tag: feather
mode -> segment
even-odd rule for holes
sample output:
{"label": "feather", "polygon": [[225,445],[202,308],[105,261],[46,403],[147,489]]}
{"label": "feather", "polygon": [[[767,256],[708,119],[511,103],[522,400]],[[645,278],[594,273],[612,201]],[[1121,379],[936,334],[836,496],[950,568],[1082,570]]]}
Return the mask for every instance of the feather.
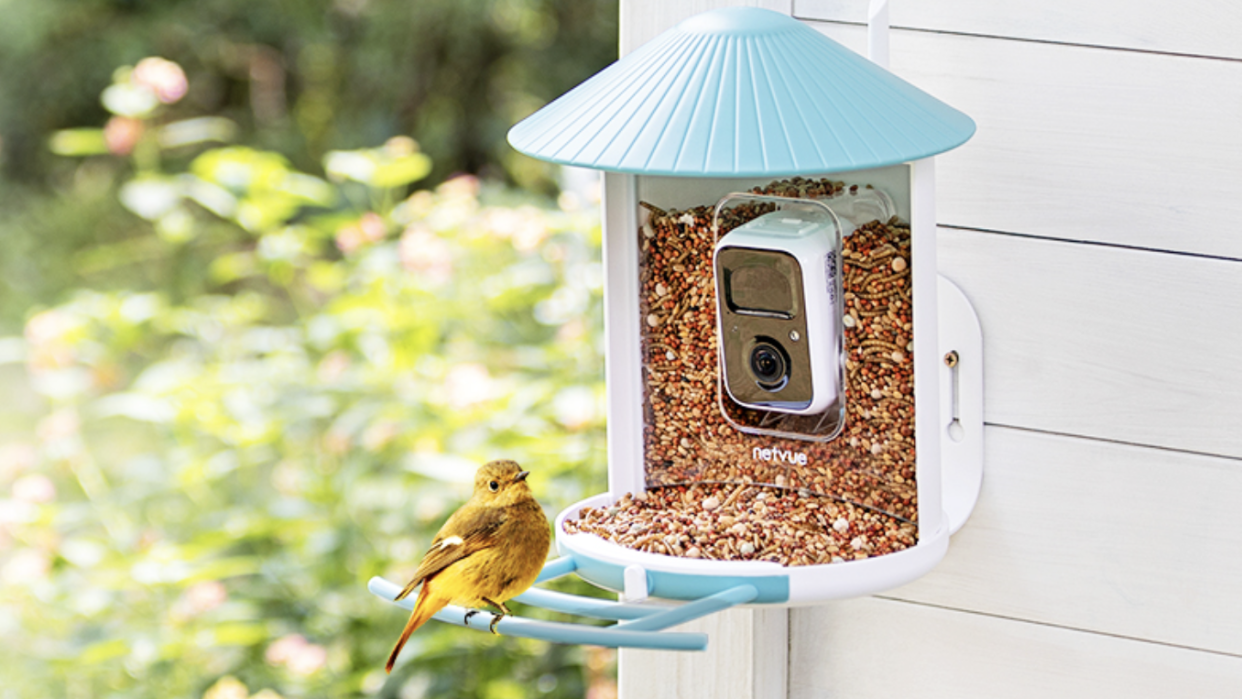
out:
{"label": "feather", "polygon": [[400,652],[414,631],[420,627],[434,615],[446,606],[449,598],[436,594],[433,581],[428,581],[419,597],[415,606],[407,622],[386,663],[386,672],[391,673],[393,667]]}

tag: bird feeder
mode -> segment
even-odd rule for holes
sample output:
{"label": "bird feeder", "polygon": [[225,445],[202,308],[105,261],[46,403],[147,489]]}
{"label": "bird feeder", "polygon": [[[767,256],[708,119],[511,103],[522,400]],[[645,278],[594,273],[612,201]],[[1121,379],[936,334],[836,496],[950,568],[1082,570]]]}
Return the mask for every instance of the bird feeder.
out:
{"label": "bird feeder", "polygon": [[[622,593],[626,605],[587,604],[594,615],[623,620],[617,626],[591,630],[591,641],[553,630],[547,639],[687,650],[705,640],[654,631],[734,604],[799,605],[874,593],[914,580],[935,566],[975,505],[982,477],[982,368],[979,323],[962,292],[936,273],[934,156],[964,143],[975,131],[970,118],[785,14],[740,7],[704,12],[677,25],[514,126],[508,137],[515,149],[543,160],[604,171],[609,490],[565,509],[554,521],[559,558],[546,573],[575,573],[596,585]],[[571,612],[576,603],[536,589],[528,600]],[[674,608],[637,604],[648,598],[687,602]],[[883,41],[886,25],[872,30]]]}

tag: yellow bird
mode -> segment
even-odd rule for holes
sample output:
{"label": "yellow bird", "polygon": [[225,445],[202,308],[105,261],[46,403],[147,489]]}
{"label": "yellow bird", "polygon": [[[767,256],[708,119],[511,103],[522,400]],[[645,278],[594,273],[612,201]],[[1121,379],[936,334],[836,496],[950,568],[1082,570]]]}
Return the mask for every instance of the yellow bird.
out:
{"label": "yellow bird", "polygon": [[420,563],[412,579],[394,600],[404,599],[421,583],[422,589],[408,621],[387,662],[386,670],[390,673],[400,652],[412,633],[448,604],[468,607],[467,620],[483,605],[490,605],[502,611],[494,616],[490,627],[493,634],[499,619],[511,613],[503,602],[523,592],[533,584],[542,568],[550,548],[550,528],[546,517],[525,479],[530,474],[513,461],[495,460],[481,466],[476,473],[472,497],[447,520]]}

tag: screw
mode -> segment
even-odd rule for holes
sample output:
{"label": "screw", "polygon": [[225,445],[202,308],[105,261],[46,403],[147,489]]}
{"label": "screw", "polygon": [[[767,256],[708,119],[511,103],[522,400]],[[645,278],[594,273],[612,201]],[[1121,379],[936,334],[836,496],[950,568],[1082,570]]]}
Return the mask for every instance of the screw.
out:
{"label": "screw", "polygon": [[791,330],[789,334],[790,341],[797,342],[800,340],[800,333],[796,330]]}
{"label": "screw", "polygon": [[956,366],[959,361],[959,354],[955,351],[949,351],[944,357],[944,362],[947,366],[951,368]]}

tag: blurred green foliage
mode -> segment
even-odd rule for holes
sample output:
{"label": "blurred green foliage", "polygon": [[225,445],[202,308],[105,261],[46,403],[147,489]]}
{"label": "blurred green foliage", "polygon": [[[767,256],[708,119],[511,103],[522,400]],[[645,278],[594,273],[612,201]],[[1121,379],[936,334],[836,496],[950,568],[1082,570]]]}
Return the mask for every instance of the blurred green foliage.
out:
{"label": "blurred green foliage", "polygon": [[[111,81],[113,69],[156,54],[182,65],[189,78],[189,94],[168,110],[172,120],[209,113],[235,123],[238,141],[283,154],[300,171],[315,171],[329,150],[375,145],[395,134],[411,134],[433,160],[429,181],[440,182],[462,172],[548,196],[555,195],[555,169],[510,150],[503,136],[512,124],[616,59],[617,0],[306,0],[278,2],[227,0],[0,0],[0,251],[0,330],[12,331],[29,306],[62,301],[66,289],[82,284],[118,288],[137,273],[152,283],[173,283],[146,270],[109,270],[79,266],[78,250],[99,243],[131,242],[131,220],[110,195],[120,173],[111,161],[68,161],[48,151],[46,139],[54,131],[102,124],[108,115],[98,95]],[[172,148],[163,155],[181,165],[194,153]]]}
{"label": "blurred green foliage", "polygon": [[[226,2],[0,4],[33,30],[29,37],[0,28],[6,58],[23,54],[38,73],[44,44],[91,36],[73,80],[94,80],[101,62],[131,51],[156,26],[163,55],[187,60],[189,80],[175,63],[135,56],[100,83],[108,122],[90,106],[56,105],[65,130],[30,133],[61,162],[6,165],[50,170],[51,195],[30,184],[0,225],[3,272],[28,281],[0,309],[0,487],[0,697],[482,697],[607,695],[611,654],[429,625],[415,634],[391,678],[381,668],[406,613],[369,595],[364,584],[374,574],[398,581],[411,572],[439,525],[466,496],[475,466],[494,457],[514,458],[533,471],[532,486],[550,514],[604,487],[600,230],[594,202],[566,193],[559,204],[466,174],[411,193],[414,183],[437,180],[438,153],[399,133],[397,121],[364,122],[396,99],[413,123],[466,131],[508,125],[510,112],[490,102],[477,117],[493,127],[461,124],[461,113],[431,118],[444,76],[422,64],[426,50],[451,63],[462,50],[504,73],[505,51],[553,51],[572,3],[366,3],[230,3]],[[302,65],[294,107],[263,127],[251,85],[250,115],[231,107],[227,63],[282,35],[284,24],[316,28],[273,49],[285,70]],[[385,92],[399,67],[428,73],[422,97]],[[342,133],[363,134],[382,146],[332,150]],[[471,169],[470,149],[442,145],[452,169]],[[313,99],[314,69],[331,72],[330,91]],[[400,61],[383,52],[403,30],[411,32]],[[331,105],[322,122],[303,114],[317,98]],[[346,85],[368,108],[340,102]],[[15,309],[46,298],[15,322]]]}
{"label": "blurred green foliage", "polygon": [[0,132],[4,137],[4,173],[10,180],[39,180],[58,166],[43,150],[43,140],[50,131],[101,123],[107,115],[96,96],[110,81],[113,68],[156,54],[182,65],[190,79],[191,90],[176,112],[216,114],[237,121],[247,142],[284,153],[301,169],[312,169],[329,148],[370,146],[398,133],[412,134],[435,160],[434,182],[458,171],[492,178],[505,172],[520,185],[548,186],[547,170],[514,154],[503,141],[509,126],[616,59],[617,0],[307,0],[272,2],[241,0],[0,0]]}

